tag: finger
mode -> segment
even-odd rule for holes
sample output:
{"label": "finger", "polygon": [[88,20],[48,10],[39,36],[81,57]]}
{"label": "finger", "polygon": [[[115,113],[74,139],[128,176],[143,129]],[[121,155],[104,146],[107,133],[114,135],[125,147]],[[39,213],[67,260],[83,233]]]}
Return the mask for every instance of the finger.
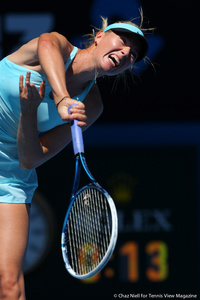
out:
{"label": "finger", "polygon": [[[26,74],[25,85],[24,92],[27,93],[28,91],[28,87],[30,86],[28,86],[30,83],[30,76],[31,74],[29,70]],[[29,88],[29,92],[30,94],[30,90]]]}
{"label": "finger", "polygon": [[26,77],[25,82],[29,82],[30,84],[30,80],[31,72],[29,70],[26,74]]}
{"label": "finger", "polygon": [[74,106],[70,108],[70,113],[73,114],[75,113],[84,115],[85,114],[85,110],[84,109],[80,109],[76,106]]}
{"label": "finger", "polygon": [[76,100],[71,99],[70,101],[68,98],[68,100],[70,104],[70,105],[75,104],[73,107],[74,108],[81,109],[85,109],[85,107],[84,103],[81,102]]}
{"label": "finger", "polygon": [[19,82],[19,89],[20,95],[23,91],[23,75],[20,75]]}
{"label": "finger", "polygon": [[78,101],[77,100],[75,104],[77,104],[77,107],[80,109],[85,109],[85,106],[83,102]]}
{"label": "finger", "polygon": [[70,115],[71,119],[75,119],[79,121],[83,121],[83,122],[87,120],[87,116],[79,113],[73,113]]}
{"label": "finger", "polygon": [[77,124],[78,126],[83,127],[87,125],[87,123],[86,122],[78,121]]}
{"label": "finger", "polygon": [[31,84],[29,83],[31,82],[26,81],[25,84],[25,92],[27,92],[29,96],[33,93],[33,88]]}
{"label": "finger", "polygon": [[44,99],[45,95],[45,81],[42,81],[41,85],[40,86],[39,93],[41,98]]}

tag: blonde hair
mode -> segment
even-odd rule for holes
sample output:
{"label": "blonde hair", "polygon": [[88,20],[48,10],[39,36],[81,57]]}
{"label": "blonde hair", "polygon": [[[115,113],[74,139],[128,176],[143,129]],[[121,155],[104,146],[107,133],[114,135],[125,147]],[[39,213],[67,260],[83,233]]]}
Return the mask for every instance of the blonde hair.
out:
{"label": "blonde hair", "polygon": [[[109,24],[108,23],[108,18],[104,18],[103,16],[100,16],[102,20],[102,24],[101,28],[98,28],[94,26],[92,26],[94,31],[92,33],[84,35],[89,38],[88,39],[86,43],[86,47],[87,47],[91,46],[94,42],[94,38],[96,33],[98,33],[100,31],[104,31]],[[139,18],[135,18],[130,21],[118,21],[114,23],[124,23],[132,25],[139,28],[144,34],[149,33],[151,33],[156,28],[147,28],[147,29],[142,27],[143,25],[144,18],[143,16],[143,12],[142,8],[139,9],[140,17],[140,24],[139,26],[136,24],[131,21],[133,21]],[[109,32],[108,30],[107,32]],[[150,32],[148,31],[152,31]],[[95,31],[95,34],[94,33]]]}
{"label": "blonde hair", "polygon": [[[126,23],[134,26],[139,28],[144,34],[150,34],[156,29],[154,28],[143,28],[144,17],[143,16],[143,12],[142,8],[139,9],[140,17],[136,18],[135,18],[130,21],[118,21],[114,23]],[[98,28],[94,26],[91,26],[94,28],[92,32],[92,33],[84,35],[87,37],[87,41],[85,43],[85,47],[87,48],[91,46],[94,42],[94,39],[97,33],[101,31],[104,31],[109,24],[108,23],[108,18],[105,18],[101,16],[102,21],[102,25],[101,28]],[[114,91],[116,87],[118,81],[122,79],[124,81],[125,87],[127,87],[126,82],[126,76],[127,72],[126,71],[117,75],[113,86],[112,91]],[[151,65],[155,72],[155,68],[154,65],[151,61],[146,55],[143,59],[146,65],[146,63],[147,63]],[[136,68],[134,63],[134,65],[130,67],[129,71],[131,71],[130,73],[133,80],[135,82],[132,71]],[[139,26],[133,22],[134,20],[138,19],[140,18],[140,24]],[[106,34],[110,31],[109,30],[105,32],[107,33]]]}

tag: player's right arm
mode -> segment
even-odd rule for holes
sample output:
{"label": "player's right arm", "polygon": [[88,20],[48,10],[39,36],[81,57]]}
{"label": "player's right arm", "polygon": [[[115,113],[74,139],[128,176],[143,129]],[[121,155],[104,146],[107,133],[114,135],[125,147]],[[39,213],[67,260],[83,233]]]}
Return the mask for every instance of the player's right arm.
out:
{"label": "player's right arm", "polygon": [[70,54],[73,49],[73,45],[62,35],[56,32],[46,33],[42,34],[39,38],[34,39],[24,45],[17,51],[10,55],[8,59],[17,64],[30,69],[40,72],[44,72],[51,87],[55,103],[55,105],[65,96],[69,97],[60,103],[58,107],[58,112],[63,120],[69,121],[68,107],[72,104],[77,104],[76,109],[80,110],[80,112],[84,110],[84,104],[70,98],[69,92],[68,92],[66,84],[65,68],[65,64]]}

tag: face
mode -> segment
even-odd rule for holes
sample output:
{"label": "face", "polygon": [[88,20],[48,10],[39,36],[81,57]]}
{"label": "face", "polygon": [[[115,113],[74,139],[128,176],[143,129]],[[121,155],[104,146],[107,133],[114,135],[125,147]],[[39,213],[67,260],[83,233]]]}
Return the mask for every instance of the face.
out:
{"label": "face", "polygon": [[101,76],[105,75],[112,76],[119,74],[123,72],[132,66],[137,58],[139,49],[137,45],[137,42],[133,40],[131,41],[127,38],[125,34],[117,32],[109,31],[111,32],[106,32],[100,31],[95,38],[96,47],[95,52],[95,59],[96,61],[98,74]]}

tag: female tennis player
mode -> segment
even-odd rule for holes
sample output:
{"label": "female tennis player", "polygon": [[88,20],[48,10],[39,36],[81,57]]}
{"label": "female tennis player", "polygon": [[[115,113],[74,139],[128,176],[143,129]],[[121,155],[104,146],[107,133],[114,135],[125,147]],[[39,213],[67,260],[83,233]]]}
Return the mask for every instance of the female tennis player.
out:
{"label": "female tennis player", "polygon": [[[102,29],[96,32],[92,43],[85,49],[79,49],[75,47],[63,36],[57,32],[45,33],[29,42],[0,62],[0,299],[13,300],[17,299],[24,300],[25,295],[22,265],[27,243],[29,223],[29,209],[32,197],[37,186],[37,180],[35,168],[48,160],[64,148],[70,142],[71,138],[69,120],[78,119],[78,124],[86,129],[98,118],[102,111],[103,104],[96,82],[96,78],[107,75],[112,76],[120,74],[129,68],[136,62],[144,58],[147,52],[148,46],[143,33],[143,29],[130,22],[121,22],[108,25],[104,18]],[[73,103],[78,104],[71,109],[71,116],[68,112],[68,107]]]}

